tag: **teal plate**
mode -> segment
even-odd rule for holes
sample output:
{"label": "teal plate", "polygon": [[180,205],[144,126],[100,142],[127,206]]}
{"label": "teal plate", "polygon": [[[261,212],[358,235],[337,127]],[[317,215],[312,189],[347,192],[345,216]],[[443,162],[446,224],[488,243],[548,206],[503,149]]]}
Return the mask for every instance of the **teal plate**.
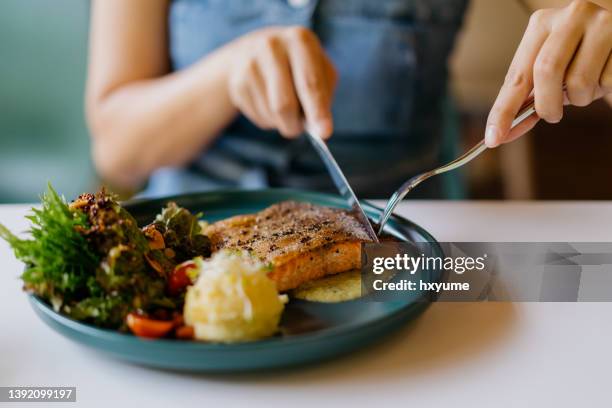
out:
{"label": "teal plate", "polygon": [[[72,340],[130,362],[158,368],[186,371],[215,372],[234,372],[266,369],[310,363],[329,359],[355,350],[369,344],[396,329],[422,312],[429,304],[427,293],[413,292],[399,300],[377,302],[367,298],[333,304],[326,304],[292,299],[286,307],[281,324],[285,334],[261,341],[228,345],[166,339],[148,340],[110,330],[102,329],[73,320],[54,312],[49,305],[34,296],[29,297],[35,311],[47,325]],[[255,212],[280,201],[287,200],[304,201],[326,206],[347,208],[341,197],[317,193],[279,189],[249,191],[218,191],[184,195],[159,199],[132,201],[124,205],[135,216],[141,226],[150,222],[166,202],[172,200],[194,212],[203,212],[205,221],[214,221],[235,215]],[[387,232],[405,241],[434,243],[437,254],[442,256],[442,250],[431,235],[415,224],[401,217],[393,216],[389,221]],[[364,202],[364,210],[376,220],[381,210]]]}

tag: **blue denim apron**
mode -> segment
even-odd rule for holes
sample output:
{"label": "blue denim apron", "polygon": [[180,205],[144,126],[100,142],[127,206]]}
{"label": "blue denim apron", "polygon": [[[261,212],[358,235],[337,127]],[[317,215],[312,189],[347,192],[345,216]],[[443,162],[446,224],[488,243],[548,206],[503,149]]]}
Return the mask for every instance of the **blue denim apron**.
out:
{"label": "blue denim apron", "polygon": [[[169,27],[171,62],[175,70],[184,69],[215,49],[246,33],[270,25],[300,25],[308,27],[316,33],[339,72],[339,81],[333,108],[335,130],[329,145],[358,195],[365,197],[385,197],[411,175],[439,164],[444,158],[444,103],[446,95],[447,62],[468,0],[175,0],[170,4]],[[335,191],[331,181],[319,158],[304,138],[293,141],[283,139],[278,133],[261,131],[243,117],[239,117],[199,158],[183,169],[160,169],[151,178],[145,195],[151,196],[226,187],[259,188],[269,186],[303,188],[322,191]],[[439,197],[445,195],[440,183],[433,180],[420,192],[422,196]]]}

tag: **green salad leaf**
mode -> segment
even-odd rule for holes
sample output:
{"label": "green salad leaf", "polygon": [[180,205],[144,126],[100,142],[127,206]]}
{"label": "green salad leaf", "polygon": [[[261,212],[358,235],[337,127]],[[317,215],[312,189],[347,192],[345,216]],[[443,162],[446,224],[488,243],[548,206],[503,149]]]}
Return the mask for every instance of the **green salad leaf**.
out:
{"label": "green salad leaf", "polygon": [[153,225],[163,236],[166,246],[172,249],[176,254],[176,259],[179,263],[199,256],[208,257],[211,253],[211,243],[208,237],[202,233],[202,229],[199,220],[203,214],[193,214],[188,210],[179,206],[174,202],[169,202],[159,215],[157,215]]}
{"label": "green salad leaf", "polygon": [[210,255],[210,241],[201,232],[198,217],[172,203],[157,217],[155,223],[147,227],[160,228],[151,232],[163,237],[156,246],[139,226],[133,216],[119,204],[116,197],[104,189],[94,194],[82,194],[69,204],[49,184],[46,193],[41,196],[41,207],[32,209],[32,214],[27,218],[32,222],[28,237],[20,238],[0,224],[0,237],[8,242],[17,257],[26,267],[22,275],[25,290],[49,302],[55,310],[73,318],[107,328],[126,329],[125,316],[131,312],[177,311],[182,308],[184,294],[169,293],[167,287],[169,276],[177,264],[196,255]]}
{"label": "green salad leaf", "polygon": [[4,226],[0,224],[0,238],[6,240],[13,249],[17,258],[27,265],[22,277],[25,289],[49,300],[57,311],[67,299],[77,299],[85,297],[89,291],[91,273],[98,266],[99,258],[90,249],[84,237],[77,231],[81,228],[88,228],[87,218],[83,213],[71,211],[64,198],[59,196],[52,186],[48,185],[47,192],[41,196],[41,208],[32,208],[32,215],[26,217],[31,221],[30,238],[22,239],[13,234]]}

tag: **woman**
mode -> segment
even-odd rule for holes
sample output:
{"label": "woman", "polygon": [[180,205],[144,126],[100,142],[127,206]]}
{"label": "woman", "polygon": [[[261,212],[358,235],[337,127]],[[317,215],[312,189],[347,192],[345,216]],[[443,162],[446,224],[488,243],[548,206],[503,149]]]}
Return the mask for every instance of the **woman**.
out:
{"label": "woman", "polygon": [[[451,157],[453,140],[445,140],[446,61],[463,18],[467,0],[127,0],[106,0],[93,2],[90,64],[87,95],[87,113],[93,137],[93,158],[101,176],[117,187],[136,189],[149,179],[148,195],[168,194],[227,186],[245,187],[284,186],[323,190],[333,189],[324,167],[305,139],[298,137],[306,126],[331,142],[330,146],[359,196],[385,196],[411,175]],[[511,121],[533,89],[538,116],[553,124],[561,119],[564,100],[563,83],[567,83],[567,103],[583,106],[611,91],[612,0],[577,0],[561,8],[534,12],[488,120],[486,142],[491,147],[513,140],[535,126],[535,116],[510,133]],[[444,196],[439,180],[431,179],[420,192],[424,196]]]}

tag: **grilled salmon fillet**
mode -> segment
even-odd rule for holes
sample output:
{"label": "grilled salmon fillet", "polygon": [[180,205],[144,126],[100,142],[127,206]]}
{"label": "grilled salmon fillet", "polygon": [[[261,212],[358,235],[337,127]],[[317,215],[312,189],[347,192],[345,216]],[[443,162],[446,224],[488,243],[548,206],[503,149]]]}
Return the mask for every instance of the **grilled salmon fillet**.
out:
{"label": "grilled salmon fillet", "polygon": [[276,282],[279,291],[286,291],[297,287],[305,282],[333,274],[359,268],[361,263],[361,243],[370,240],[365,230],[358,220],[347,211],[293,201],[285,201],[271,206],[257,213],[232,217],[215,223],[205,228],[204,233],[210,238],[213,251],[221,249],[238,249],[248,251],[262,260],[273,265],[273,269],[268,276]]}

